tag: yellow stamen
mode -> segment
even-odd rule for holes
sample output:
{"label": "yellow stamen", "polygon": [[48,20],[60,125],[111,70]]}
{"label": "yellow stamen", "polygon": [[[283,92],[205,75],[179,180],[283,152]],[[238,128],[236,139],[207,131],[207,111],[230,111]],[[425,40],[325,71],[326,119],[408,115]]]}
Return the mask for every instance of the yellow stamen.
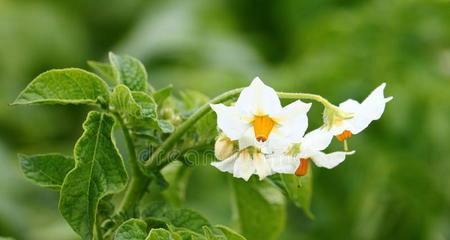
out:
{"label": "yellow stamen", "polygon": [[349,138],[352,137],[352,133],[350,131],[346,130],[341,134],[340,135],[336,135],[336,137],[339,141],[343,142],[341,141],[344,141]]}
{"label": "yellow stamen", "polygon": [[308,170],[308,168],[310,160],[309,158],[302,158],[298,161],[300,161],[300,164],[298,168],[296,169],[295,174],[297,176],[305,176],[307,174]]}
{"label": "yellow stamen", "polygon": [[266,116],[256,116],[253,121],[254,132],[256,137],[257,141],[260,141],[265,142],[267,139],[275,124],[275,123],[270,117]]}

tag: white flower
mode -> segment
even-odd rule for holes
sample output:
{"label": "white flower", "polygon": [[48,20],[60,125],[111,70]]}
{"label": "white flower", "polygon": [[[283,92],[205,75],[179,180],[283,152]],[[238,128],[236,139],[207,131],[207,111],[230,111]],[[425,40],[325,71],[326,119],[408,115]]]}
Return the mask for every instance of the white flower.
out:
{"label": "white flower", "polygon": [[[350,99],[340,104],[338,111],[332,110],[326,112],[324,116],[325,120],[325,124],[329,131],[339,139],[337,140],[343,141],[353,135],[359,133],[366,128],[371,122],[380,118],[384,111],[386,103],[390,101],[393,97],[384,98],[384,89],[387,84],[383,83],[377,88],[361,103],[354,100]],[[347,117],[341,117],[346,115],[347,113]]]}
{"label": "white flower", "polygon": [[233,141],[223,134],[221,134],[218,138],[215,143],[215,155],[218,160],[224,160],[228,158],[236,152],[235,149],[235,145]]}
{"label": "white flower", "polygon": [[249,147],[234,154],[226,160],[210,163],[215,167],[224,172],[232,173],[234,177],[244,179],[246,182],[253,174],[257,174],[261,180],[268,176],[272,174],[272,171],[269,163],[264,154],[260,151],[252,147]]}
{"label": "white flower", "polygon": [[320,128],[306,134],[299,142],[290,146],[287,150],[280,154],[275,154],[270,156],[269,160],[271,164],[271,167],[274,172],[281,173],[296,174],[297,176],[301,176],[305,175],[308,169],[309,161],[312,160],[316,166],[330,169],[335,167],[345,160],[346,155],[354,154],[354,152],[336,152],[325,154],[327,153],[321,152],[328,147],[332,140],[333,136],[330,132],[322,128]]}
{"label": "white flower", "polygon": [[307,104],[300,101],[296,101],[282,108],[280,101],[275,90],[267,86],[257,77],[252,82],[249,87],[243,90],[234,106],[226,106],[222,104],[212,104],[211,107],[217,114],[218,127],[232,140],[239,140],[239,150],[245,149],[250,146],[255,146],[264,150],[264,152],[270,152],[276,149],[285,148],[288,144],[293,142],[296,136],[303,135],[307,128],[308,124],[307,114],[312,104]]}

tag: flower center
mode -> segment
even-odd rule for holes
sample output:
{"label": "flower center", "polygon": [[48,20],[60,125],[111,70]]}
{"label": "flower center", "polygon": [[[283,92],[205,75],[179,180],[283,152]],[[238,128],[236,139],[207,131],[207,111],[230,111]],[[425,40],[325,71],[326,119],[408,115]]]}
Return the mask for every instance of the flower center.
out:
{"label": "flower center", "polygon": [[275,123],[270,117],[266,116],[256,116],[255,118],[254,116],[253,124],[255,136],[258,142],[259,141],[265,142],[267,139],[275,124]]}
{"label": "flower center", "polygon": [[300,164],[296,170],[295,173],[296,176],[305,176],[307,174],[308,170],[308,168],[310,160],[309,158],[302,158],[298,161],[300,161]]}
{"label": "flower center", "polygon": [[352,135],[351,131],[345,130],[344,132],[339,135],[336,135],[336,138],[340,141],[342,142],[343,141],[351,137],[352,137]]}

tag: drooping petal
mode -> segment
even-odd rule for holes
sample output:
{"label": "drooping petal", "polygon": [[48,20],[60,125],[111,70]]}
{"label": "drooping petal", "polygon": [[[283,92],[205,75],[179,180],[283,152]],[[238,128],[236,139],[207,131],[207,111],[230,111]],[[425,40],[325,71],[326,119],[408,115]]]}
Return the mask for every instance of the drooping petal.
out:
{"label": "drooping petal", "polygon": [[384,112],[386,103],[390,101],[393,97],[384,98],[384,89],[387,84],[383,83],[372,92],[362,103],[357,105],[354,103],[348,104],[342,107],[344,110],[352,108],[355,112],[354,117],[348,120],[348,124],[351,126],[349,130],[354,134],[357,134],[366,128],[367,128],[370,123],[375,120],[378,120]]}
{"label": "drooping petal", "polygon": [[273,172],[278,173],[289,174],[293,174],[298,166],[299,164],[299,158],[294,157],[282,154],[272,154],[274,155],[269,155],[267,158],[269,162]]}
{"label": "drooping petal", "polygon": [[272,174],[271,166],[270,165],[264,154],[260,153],[256,153],[254,154],[253,155],[253,163],[255,167],[256,171],[256,173],[259,177],[260,181],[261,180],[268,176]]}
{"label": "drooping petal", "polygon": [[236,103],[236,107],[244,114],[246,115],[261,116],[277,114],[281,111],[281,104],[276,92],[274,89],[266,85],[257,77],[252,81],[249,87],[245,88],[241,93]]}
{"label": "drooping petal", "polygon": [[311,106],[311,103],[305,103],[299,100],[298,100],[284,107],[279,114],[272,116],[272,117],[277,123],[276,127],[288,142],[292,143],[299,140],[304,134],[308,126],[308,121],[307,114]]}
{"label": "drooping petal", "polygon": [[249,151],[242,151],[239,155],[234,165],[233,174],[234,177],[241,178],[247,181],[255,171],[255,169],[251,156],[248,152]]}
{"label": "drooping petal", "polygon": [[309,149],[317,151],[321,151],[327,148],[330,144],[334,135],[325,129],[321,128],[318,128],[306,134],[301,142],[301,144],[302,148]]}
{"label": "drooping petal", "polygon": [[335,152],[327,154],[318,151],[313,154],[312,154],[311,158],[317,167],[324,167],[330,169],[335,167],[344,161],[347,155],[349,155],[354,154],[354,150],[353,152]]}
{"label": "drooping petal", "polygon": [[223,172],[233,173],[234,171],[234,167],[236,160],[238,156],[238,153],[236,153],[234,154],[228,158],[222,161],[219,161],[213,162],[210,164]]}
{"label": "drooping petal", "polygon": [[211,104],[211,108],[216,112],[217,116],[217,122],[218,126],[231,140],[235,140],[239,139],[242,135],[251,125],[245,121],[242,116],[238,109],[234,106],[226,106],[222,104]]}

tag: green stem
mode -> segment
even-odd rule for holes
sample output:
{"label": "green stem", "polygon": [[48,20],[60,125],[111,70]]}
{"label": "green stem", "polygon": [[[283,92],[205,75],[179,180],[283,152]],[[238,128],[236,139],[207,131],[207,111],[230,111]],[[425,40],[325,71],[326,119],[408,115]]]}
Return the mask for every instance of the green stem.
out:
{"label": "green stem", "polygon": [[97,221],[95,225],[96,240],[103,240],[103,236],[102,234],[101,227]]}
{"label": "green stem", "polygon": [[122,118],[119,114],[115,113],[115,115],[120,124],[126,143],[129,156],[129,160],[131,167],[131,178],[127,187],[126,191],[119,208],[118,212],[123,212],[129,210],[133,206],[141,199],[145,192],[147,186],[149,182],[149,180],[142,172],[139,167],[134,143],[130,134],[129,130],[126,126]]}
{"label": "green stem", "polygon": [[[152,155],[149,160],[145,163],[145,167],[150,168],[154,168],[164,164],[167,160],[166,155],[171,149],[175,145],[176,141],[180,138],[200,119],[205,115],[211,111],[210,104],[216,104],[224,102],[235,97],[240,94],[243,88],[239,88],[224,93],[211,100],[211,101],[201,107],[193,114],[170,135],[165,141]],[[279,97],[285,99],[308,99],[317,101],[321,103],[326,107],[335,109],[337,107],[324,98],[319,95],[302,93],[295,93],[277,92]]]}
{"label": "green stem", "polygon": [[277,92],[277,94],[280,98],[285,99],[307,99],[316,101],[322,103],[325,107],[334,109],[337,108],[336,106],[331,103],[326,99],[319,95],[314,94],[302,93],[293,93],[281,92]]}

